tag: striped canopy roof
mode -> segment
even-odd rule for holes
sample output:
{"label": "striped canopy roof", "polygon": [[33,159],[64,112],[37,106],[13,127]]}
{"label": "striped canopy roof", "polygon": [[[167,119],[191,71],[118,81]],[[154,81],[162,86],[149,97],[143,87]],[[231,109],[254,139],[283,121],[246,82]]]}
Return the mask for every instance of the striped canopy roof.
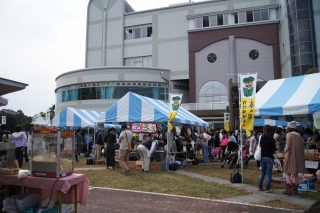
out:
{"label": "striped canopy roof", "polygon": [[[102,122],[106,123],[115,122],[168,122],[169,104],[159,100],[153,99],[130,92],[129,92],[114,104],[105,112],[96,119],[96,122]],[[182,107],[180,107],[177,115],[175,118],[174,122],[178,123],[187,124],[192,124],[198,126],[208,126],[208,123],[199,118]]]}
{"label": "striped canopy roof", "polygon": [[268,81],[256,95],[256,107],[255,116],[272,116],[312,114],[312,111],[319,112],[320,110],[320,73],[301,76],[281,79]]}

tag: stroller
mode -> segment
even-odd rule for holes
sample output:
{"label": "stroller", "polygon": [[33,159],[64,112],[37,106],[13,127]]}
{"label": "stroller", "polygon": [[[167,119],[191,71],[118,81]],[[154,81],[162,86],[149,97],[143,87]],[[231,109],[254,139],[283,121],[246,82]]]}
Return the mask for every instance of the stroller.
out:
{"label": "stroller", "polygon": [[238,163],[238,155],[239,157],[238,149],[239,147],[237,143],[232,142],[228,142],[226,153],[226,157],[224,158],[222,163],[221,168],[224,168],[224,166],[226,163],[229,164],[229,169],[233,168],[233,167],[235,164],[237,169],[238,168],[241,166]]}

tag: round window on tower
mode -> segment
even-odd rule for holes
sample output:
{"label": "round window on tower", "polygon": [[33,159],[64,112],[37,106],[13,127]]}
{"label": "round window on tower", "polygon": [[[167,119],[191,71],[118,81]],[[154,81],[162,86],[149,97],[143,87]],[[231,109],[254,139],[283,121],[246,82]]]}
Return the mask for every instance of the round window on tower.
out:
{"label": "round window on tower", "polygon": [[253,60],[256,60],[259,56],[259,52],[256,50],[254,49],[250,51],[249,54],[249,58]]}
{"label": "round window on tower", "polygon": [[210,53],[209,55],[208,53],[207,59],[210,63],[214,63],[217,59],[217,58],[216,54],[212,53]]}

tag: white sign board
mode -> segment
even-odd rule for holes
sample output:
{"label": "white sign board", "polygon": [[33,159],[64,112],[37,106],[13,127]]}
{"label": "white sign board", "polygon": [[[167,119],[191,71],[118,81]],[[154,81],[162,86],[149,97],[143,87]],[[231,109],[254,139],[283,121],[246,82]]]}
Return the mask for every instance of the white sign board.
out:
{"label": "white sign board", "polygon": [[317,161],[305,161],[305,167],[307,168],[314,169],[318,169],[318,166],[319,162]]}
{"label": "white sign board", "polygon": [[6,124],[6,116],[2,116],[2,120],[1,124]]}

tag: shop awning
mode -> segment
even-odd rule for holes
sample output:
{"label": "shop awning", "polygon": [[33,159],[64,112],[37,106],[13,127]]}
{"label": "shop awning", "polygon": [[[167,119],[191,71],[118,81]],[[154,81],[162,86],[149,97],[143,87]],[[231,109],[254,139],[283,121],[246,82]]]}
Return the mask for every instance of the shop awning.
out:
{"label": "shop awning", "polygon": [[282,79],[268,81],[256,95],[256,107],[255,116],[274,116],[291,115],[295,115],[312,114],[312,111],[320,111],[320,73],[315,73],[317,74],[312,74],[301,76]]}
{"label": "shop awning", "polygon": [[[279,126],[279,125],[283,127],[286,127],[287,126],[289,122],[285,121],[269,119],[256,119],[255,117],[254,122],[254,126],[257,127],[268,125],[273,126]],[[310,126],[311,124],[311,122],[297,122],[297,126]]]}
{"label": "shop awning", "polygon": [[[109,108],[109,109],[96,119],[96,122],[110,123],[113,122],[160,122],[167,123],[168,119],[169,108],[169,104],[159,100],[153,99],[130,92],[129,92]],[[192,124],[198,126],[208,126],[208,123],[191,113],[187,110],[180,106],[177,116],[175,118],[174,122],[178,123],[187,124]]]}
{"label": "shop awning", "polygon": [[95,119],[100,116],[102,112],[90,110],[73,108],[68,107],[63,110],[50,121],[51,126],[60,127],[76,127],[80,128],[89,127],[94,127],[95,125]]}
{"label": "shop awning", "polygon": [[2,78],[0,78],[0,95],[4,95],[10,93],[25,89],[28,84],[23,83],[14,81],[8,79]]}

